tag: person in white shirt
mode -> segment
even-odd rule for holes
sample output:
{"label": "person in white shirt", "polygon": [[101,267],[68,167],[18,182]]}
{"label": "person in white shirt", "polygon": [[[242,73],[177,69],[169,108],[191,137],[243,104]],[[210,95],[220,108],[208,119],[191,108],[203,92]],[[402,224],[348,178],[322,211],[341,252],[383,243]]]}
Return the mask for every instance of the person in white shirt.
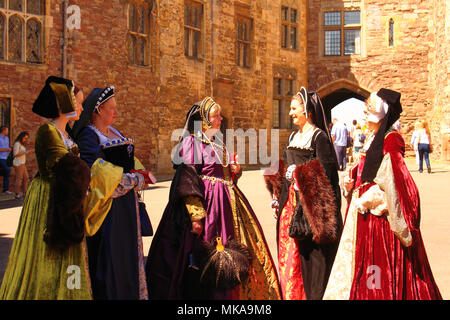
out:
{"label": "person in white shirt", "polygon": [[416,159],[416,163],[418,167],[419,165],[419,158],[418,143],[418,139],[417,141],[418,136],[418,132],[420,123],[420,121],[416,121],[414,125],[414,131],[413,131],[410,143],[413,147],[415,153]]}
{"label": "person in white shirt", "polygon": [[423,119],[418,126],[417,134],[417,138],[415,142],[417,149],[419,153],[419,172],[422,173],[423,171],[423,159],[425,158],[428,173],[431,173],[431,168],[429,158],[429,154],[431,151],[431,137],[427,122]]}
{"label": "person in white shirt", "polygon": [[[20,199],[24,197],[27,191],[28,187],[29,178],[28,173],[26,166],[26,156],[35,150],[26,150],[25,144],[29,137],[29,133],[23,130],[18,136],[15,141],[13,148],[13,154],[14,156],[13,165],[15,169],[15,188],[16,192],[15,198]],[[21,194],[21,190],[24,192]]]}

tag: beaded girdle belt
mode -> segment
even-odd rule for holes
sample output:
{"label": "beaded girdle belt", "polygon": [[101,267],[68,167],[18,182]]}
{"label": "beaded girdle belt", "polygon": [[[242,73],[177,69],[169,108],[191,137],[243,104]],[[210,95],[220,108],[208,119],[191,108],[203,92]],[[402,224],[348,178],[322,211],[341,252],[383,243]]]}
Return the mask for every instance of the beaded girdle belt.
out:
{"label": "beaded girdle belt", "polygon": [[233,186],[233,182],[232,181],[228,181],[224,179],[216,177],[207,176],[203,175],[200,175],[200,178],[206,180],[212,181],[213,186],[217,180],[218,181],[224,184],[229,186]]}

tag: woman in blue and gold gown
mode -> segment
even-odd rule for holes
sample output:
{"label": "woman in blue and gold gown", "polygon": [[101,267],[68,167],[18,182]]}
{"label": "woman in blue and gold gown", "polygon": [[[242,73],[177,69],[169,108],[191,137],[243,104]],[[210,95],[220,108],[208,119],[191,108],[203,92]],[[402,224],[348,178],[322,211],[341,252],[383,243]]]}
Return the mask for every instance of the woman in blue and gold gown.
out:
{"label": "woman in blue and gold gown", "polygon": [[114,93],[114,86],[103,88],[94,88],[82,105],[84,109],[79,121],[75,123],[71,133],[80,148],[80,156],[91,168],[94,176],[98,176],[95,166],[100,163],[110,165],[113,169],[108,172],[103,172],[100,177],[106,182],[115,186],[110,192],[101,195],[102,202],[94,210],[100,215],[107,213],[104,220],[98,220],[99,231],[87,239],[89,262],[89,268],[94,299],[109,300],[113,299],[142,300],[148,299],[148,295],[144,269],[144,260],[137,191],[145,189],[146,183],[143,176],[139,173],[130,173],[134,169],[143,169],[142,165],[134,156],[134,144],[132,139],[124,137],[119,131],[112,126],[118,114]]}

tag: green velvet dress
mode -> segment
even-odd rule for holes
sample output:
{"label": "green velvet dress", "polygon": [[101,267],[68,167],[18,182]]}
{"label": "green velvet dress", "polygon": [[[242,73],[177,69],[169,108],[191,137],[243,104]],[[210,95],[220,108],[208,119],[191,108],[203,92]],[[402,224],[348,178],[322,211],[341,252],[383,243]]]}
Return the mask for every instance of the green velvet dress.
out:
{"label": "green velvet dress", "polygon": [[74,245],[63,251],[52,249],[43,241],[46,224],[50,192],[50,180],[52,176],[52,169],[62,156],[66,154],[68,150],[57,128],[52,124],[45,124],[40,127],[37,133],[35,144],[35,150],[40,174],[32,180],[25,198],[18,226],[10,254],[8,263],[0,290],[0,300],[35,299],[49,300],[64,299],[72,299],[81,300],[92,299],[91,289],[87,264],[86,245],[84,239],[80,244]]}

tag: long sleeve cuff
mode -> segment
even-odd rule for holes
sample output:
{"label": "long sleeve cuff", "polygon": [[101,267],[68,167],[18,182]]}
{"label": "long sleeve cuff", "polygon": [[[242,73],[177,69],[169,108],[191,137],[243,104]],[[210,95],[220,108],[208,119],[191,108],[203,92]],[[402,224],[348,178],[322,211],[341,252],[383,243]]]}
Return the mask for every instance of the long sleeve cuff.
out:
{"label": "long sleeve cuff", "polygon": [[145,185],[144,178],[141,174],[137,173],[124,173],[121,180],[112,195],[112,198],[116,198],[121,196],[125,194],[129,191],[134,188],[138,191],[142,190]]}
{"label": "long sleeve cuff", "polygon": [[206,217],[206,212],[203,206],[201,199],[197,197],[193,196],[189,196],[184,199],[186,207],[189,213],[191,221],[197,221],[202,219]]}

